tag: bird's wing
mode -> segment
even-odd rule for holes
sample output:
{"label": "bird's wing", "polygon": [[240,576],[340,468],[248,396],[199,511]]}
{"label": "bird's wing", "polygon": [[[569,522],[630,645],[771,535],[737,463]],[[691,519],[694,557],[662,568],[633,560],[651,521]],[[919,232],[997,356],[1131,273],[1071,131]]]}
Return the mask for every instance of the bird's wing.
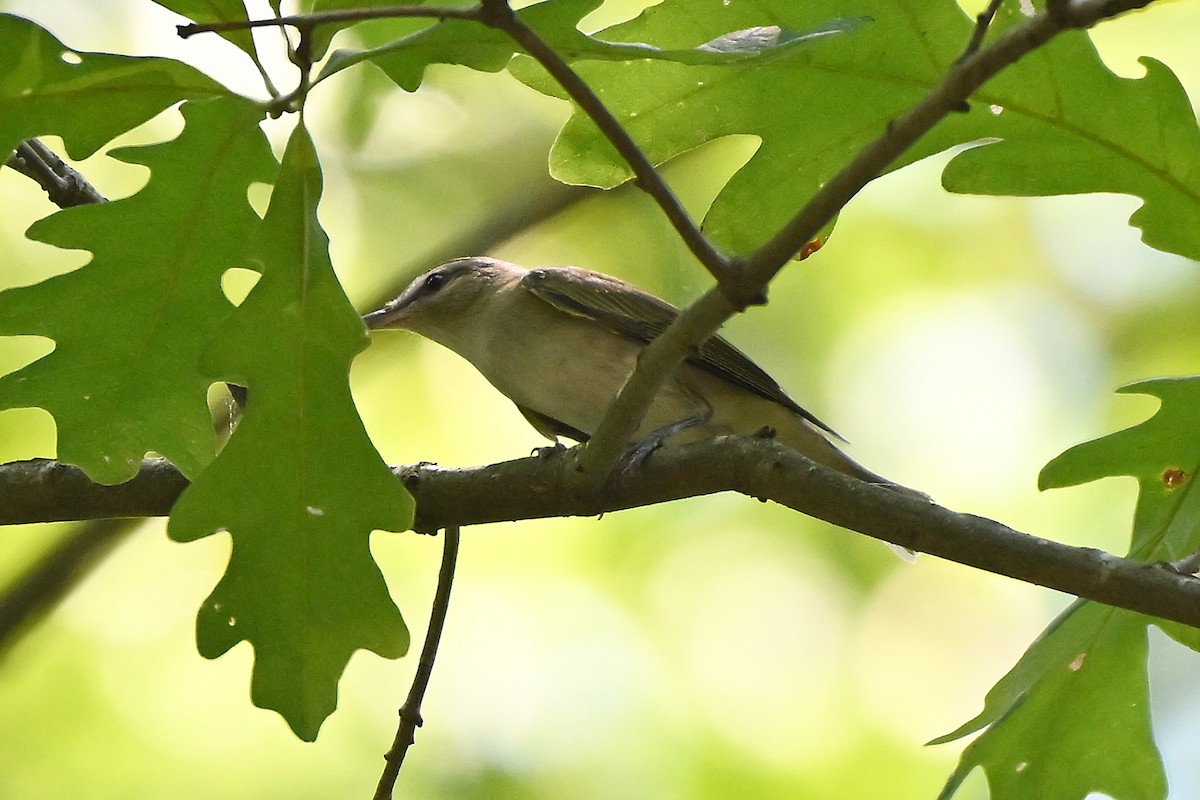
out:
{"label": "bird's wing", "polygon": [[[634,286],[607,275],[573,267],[531,269],[521,281],[531,293],[562,312],[596,321],[618,334],[646,344],[662,333],[680,313],[676,307]],[[771,376],[721,336],[713,336],[697,347],[687,360],[694,365],[764,398],[780,404],[837,438],[841,438],[834,430],[794,402]]]}

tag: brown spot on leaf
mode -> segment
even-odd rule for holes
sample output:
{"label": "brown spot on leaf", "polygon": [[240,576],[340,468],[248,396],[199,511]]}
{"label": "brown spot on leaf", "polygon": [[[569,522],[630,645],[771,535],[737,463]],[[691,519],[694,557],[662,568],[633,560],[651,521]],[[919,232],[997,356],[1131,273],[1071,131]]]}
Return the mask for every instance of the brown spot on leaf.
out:
{"label": "brown spot on leaf", "polygon": [[1181,485],[1188,479],[1188,475],[1184,470],[1176,468],[1167,468],[1162,474],[1162,481],[1165,487],[1169,489],[1174,489]]}

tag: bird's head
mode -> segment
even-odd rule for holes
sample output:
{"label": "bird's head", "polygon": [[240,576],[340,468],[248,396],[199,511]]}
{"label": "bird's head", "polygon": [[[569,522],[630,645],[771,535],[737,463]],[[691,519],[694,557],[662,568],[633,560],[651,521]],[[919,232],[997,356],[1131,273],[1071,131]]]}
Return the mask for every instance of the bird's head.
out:
{"label": "bird's head", "polygon": [[416,278],[399,296],[379,309],[364,316],[363,321],[370,330],[393,329],[408,329],[434,340],[442,341],[446,332],[461,326],[479,311],[481,303],[502,287],[521,277],[526,271],[521,267],[488,257],[468,257],[452,260],[430,270]]}

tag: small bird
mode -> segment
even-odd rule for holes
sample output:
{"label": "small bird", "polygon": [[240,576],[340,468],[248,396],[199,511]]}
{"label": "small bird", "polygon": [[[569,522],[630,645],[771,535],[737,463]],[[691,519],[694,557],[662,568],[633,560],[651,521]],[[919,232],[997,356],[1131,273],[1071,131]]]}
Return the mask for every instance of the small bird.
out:
{"label": "small bird", "polygon": [[[535,429],[555,442],[560,435],[585,443],[632,372],[642,348],[665,330],[679,313],[678,308],[630,284],[605,274],[574,267],[526,268],[487,256],[452,259],[416,278],[400,296],[363,318],[369,329],[409,329],[450,349],[469,361],[498,390],[512,401]],[[715,335],[697,347],[658,392],[630,446],[659,435],[671,443],[772,430],[780,443],[818,462],[860,480],[903,489],[861,466],[833,444],[842,437],[791,399],[767,373],[725,339]]]}

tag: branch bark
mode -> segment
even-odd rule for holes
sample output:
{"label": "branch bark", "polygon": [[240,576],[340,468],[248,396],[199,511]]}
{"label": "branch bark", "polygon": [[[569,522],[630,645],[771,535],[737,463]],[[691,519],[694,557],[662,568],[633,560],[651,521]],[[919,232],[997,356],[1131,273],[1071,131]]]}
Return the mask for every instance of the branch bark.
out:
{"label": "branch bark", "polygon": [[804,249],[853,197],[948,115],[960,110],[973,93],[999,72],[1066,30],[1087,28],[1104,19],[1147,5],[1154,0],[1053,0],[1045,10],[1007,31],[989,46],[973,49],[983,37],[978,25],[963,55],[948,68],[945,78],[909,110],[889,122],[879,136],[824,185],[775,236],[744,261],[722,275],[720,283],[689,306],[663,334],[646,347],[634,373],[612,405],[590,441],[586,467],[599,477],[611,470],[661,386],[696,344],[715,333],[733,314],[761,301],[767,285],[789,261]]}
{"label": "branch bark", "polygon": [[[823,467],[773,441],[754,437],[732,437],[684,446],[659,449],[642,468],[598,487],[579,469],[577,449],[471,469],[442,468],[435,465],[400,466],[393,470],[417,500],[415,530],[425,532],[447,527],[560,516],[590,516],[694,496],[730,491],[780,504],[838,526],[906,548],[1117,607],[1200,627],[1200,580],[1160,564],[1147,564],[1022,533],[993,520],[958,512],[889,489],[860,482]],[[149,459],[134,480],[116,487],[93,484],[76,468],[41,459],[0,465],[0,524],[64,519],[67,506],[72,519],[166,515],[187,482],[163,459]]]}
{"label": "branch bark", "polygon": [[34,137],[21,143],[6,161],[6,165],[29,177],[42,187],[52,202],[61,208],[86,204],[106,202],[106,198],[95,189],[83,175],[68,165],[49,148]]}

